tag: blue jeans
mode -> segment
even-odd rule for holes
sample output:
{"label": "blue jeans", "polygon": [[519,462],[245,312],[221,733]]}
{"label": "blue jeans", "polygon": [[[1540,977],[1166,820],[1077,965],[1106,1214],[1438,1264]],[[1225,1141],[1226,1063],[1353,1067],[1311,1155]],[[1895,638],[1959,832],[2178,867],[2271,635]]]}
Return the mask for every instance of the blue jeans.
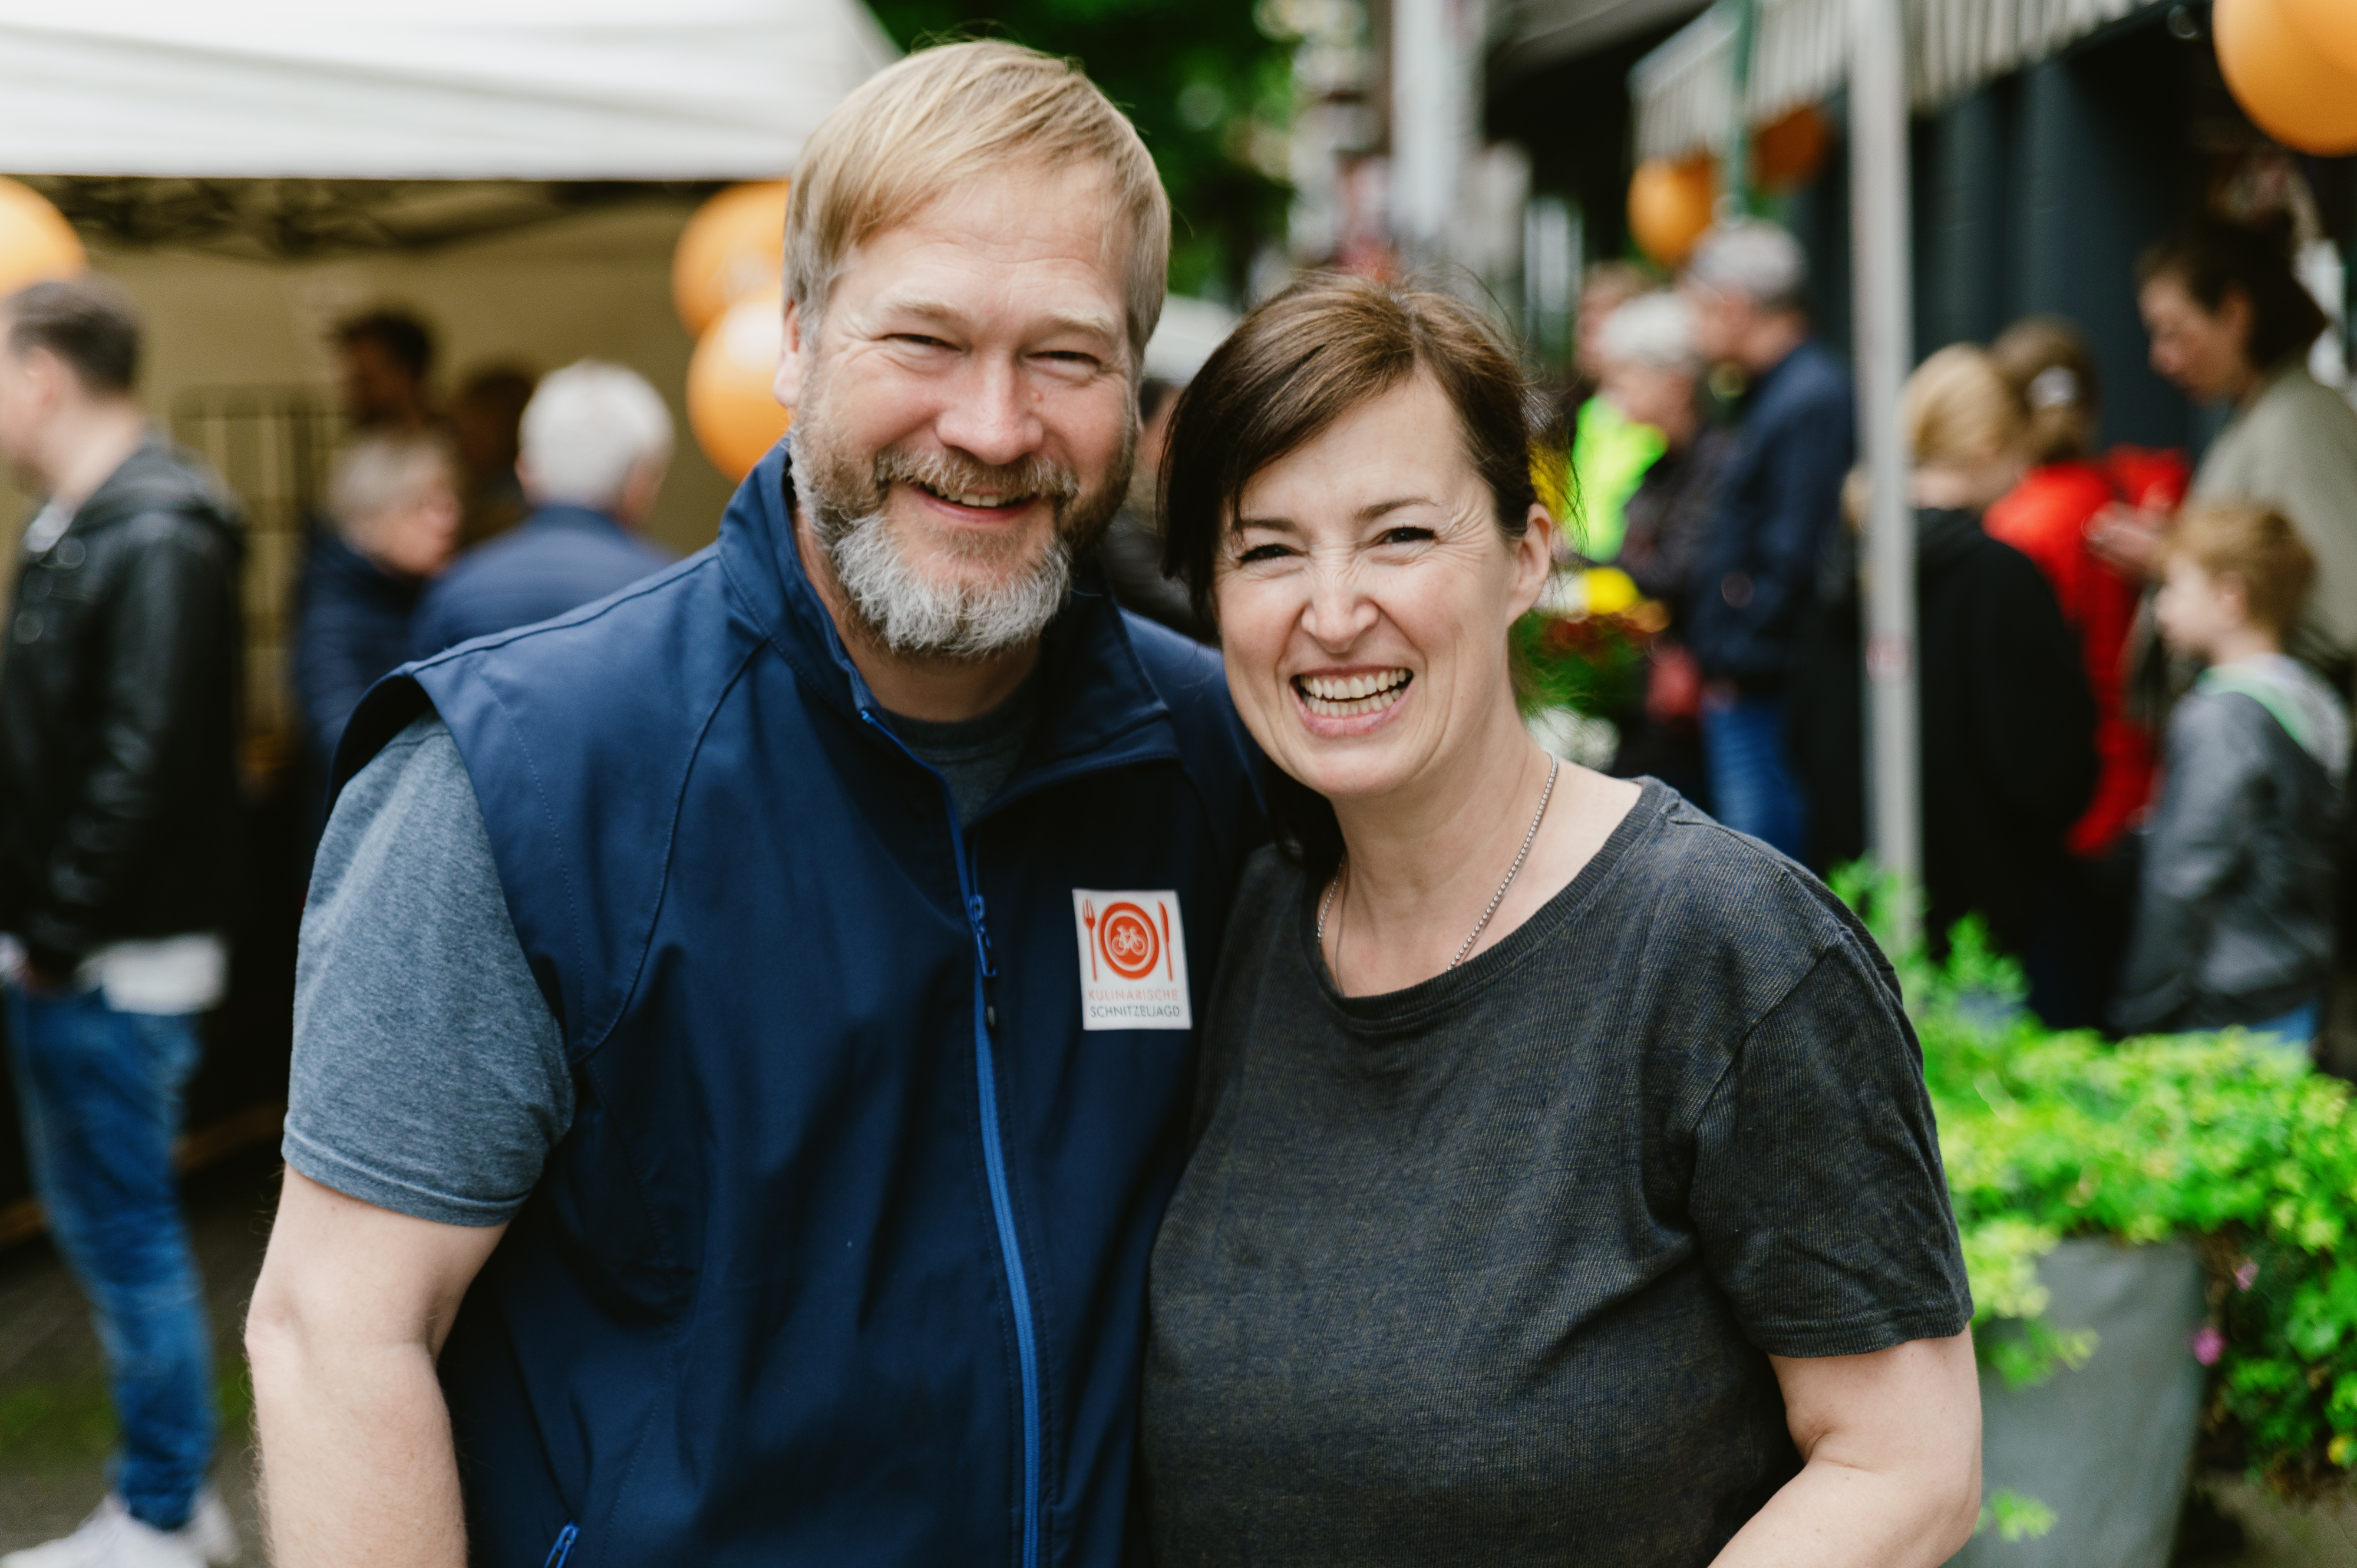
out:
{"label": "blue jeans", "polygon": [[90,1298],[123,1435],[114,1482],[133,1516],[159,1530],[177,1530],[188,1520],[210,1462],[215,1438],[209,1328],[202,1290],[180,1208],[169,1149],[180,1123],[182,1090],[199,1057],[196,1017],[118,1013],[95,991],[36,997],[12,986],[7,994],[10,1045],[29,1162],[56,1242]]}
{"label": "blue jeans", "polygon": [[1770,695],[1737,695],[1730,701],[1706,698],[1701,708],[1700,724],[1714,814],[1722,824],[1759,839],[1797,861],[1805,850],[1806,806],[1785,737],[1787,701],[1781,693]]}

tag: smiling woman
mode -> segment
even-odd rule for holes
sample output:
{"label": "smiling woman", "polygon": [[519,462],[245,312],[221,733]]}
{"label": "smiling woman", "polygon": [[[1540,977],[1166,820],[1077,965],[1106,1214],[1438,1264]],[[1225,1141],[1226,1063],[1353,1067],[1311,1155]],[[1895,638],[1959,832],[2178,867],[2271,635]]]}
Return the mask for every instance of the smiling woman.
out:
{"label": "smiling woman", "polygon": [[1936,1564],[1961,1544],[1977,1509],[1978,1410],[1964,1275],[1919,1063],[1889,970],[1857,924],[1805,871],[1705,817],[1658,781],[1620,782],[1547,757],[1517,719],[1507,633],[1544,586],[1556,521],[1531,490],[1532,400],[1512,355],[1457,301],[1354,279],[1316,278],[1264,305],[1210,360],[1176,410],[1167,469],[1168,558],[1218,624],[1231,693],[1264,754],[1280,844],[1247,869],[1205,1021],[1194,1148],[1154,1251],[1143,1441],[1152,1549],[1162,1563],[1609,1562],[1633,1565]]}

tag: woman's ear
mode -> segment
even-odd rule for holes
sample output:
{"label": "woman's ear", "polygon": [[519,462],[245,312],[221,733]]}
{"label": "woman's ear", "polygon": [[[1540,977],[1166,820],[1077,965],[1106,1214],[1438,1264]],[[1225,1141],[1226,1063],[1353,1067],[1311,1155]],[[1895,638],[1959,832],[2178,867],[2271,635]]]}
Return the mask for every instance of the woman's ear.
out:
{"label": "woman's ear", "polygon": [[[2228,284],[2222,292],[2215,317],[2233,339],[2246,360],[2250,359],[2250,341],[2255,324],[2255,310],[2249,293],[2239,285]],[[2254,369],[2266,369],[2254,364]]]}
{"label": "woman's ear", "polygon": [[1512,543],[1514,562],[1512,596],[1512,618],[1517,618],[1538,602],[1555,568],[1555,545],[1557,531],[1555,521],[1544,503],[1534,501],[1527,510],[1523,533]]}

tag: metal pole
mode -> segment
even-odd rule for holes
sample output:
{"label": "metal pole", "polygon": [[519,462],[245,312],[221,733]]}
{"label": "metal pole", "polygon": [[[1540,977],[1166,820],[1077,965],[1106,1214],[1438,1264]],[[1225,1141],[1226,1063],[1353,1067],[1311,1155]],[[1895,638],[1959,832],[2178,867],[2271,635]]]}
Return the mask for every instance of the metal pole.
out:
{"label": "metal pole", "polygon": [[1410,265],[1431,261],[1445,253],[1458,189],[1462,160],[1455,143],[1456,115],[1448,0],[1395,0],[1391,8],[1392,165],[1391,195],[1394,236]]}
{"label": "metal pole", "polygon": [[1757,22],[1757,0],[1732,0],[1734,43],[1730,54],[1731,73],[1730,110],[1719,217],[1738,218],[1749,215],[1751,209],[1749,112],[1749,102],[1751,59]]}
{"label": "metal pole", "polygon": [[1866,610],[1870,749],[1867,781],[1874,852],[1883,873],[1900,879],[1901,940],[1913,939],[1921,865],[1914,530],[1907,492],[1909,460],[1897,416],[1901,386],[1912,362],[1908,143],[1909,107],[1903,0],[1851,0],[1852,59],[1848,90],[1857,381],[1861,432],[1871,495],[1867,533]]}

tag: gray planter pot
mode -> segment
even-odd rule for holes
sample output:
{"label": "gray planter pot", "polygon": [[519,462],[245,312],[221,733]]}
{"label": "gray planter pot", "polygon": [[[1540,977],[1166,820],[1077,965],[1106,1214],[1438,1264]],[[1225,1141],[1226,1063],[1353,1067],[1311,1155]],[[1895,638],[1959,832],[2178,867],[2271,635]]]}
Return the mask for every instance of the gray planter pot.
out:
{"label": "gray planter pot", "polygon": [[2083,1239],[2065,1242],[2040,1262],[2040,1279],[2052,1294],[2046,1320],[2060,1329],[2093,1328],[2098,1348],[2082,1369],[2060,1370],[2041,1386],[2014,1391],[1986,1369],[1982,1373],[1984,1495],[2007,1488],[2041,1500],[2060,1516],[2051,1532],[2037,1540],[2006,1542],[1989,1528],[1952,1561],[1964,1568],[2166,1568],[2196,1434],[2205,1376],[2189,1344],[2206,1316],[2203,1276],[2194,1250],[2183,1242],[2137,1248]]}

